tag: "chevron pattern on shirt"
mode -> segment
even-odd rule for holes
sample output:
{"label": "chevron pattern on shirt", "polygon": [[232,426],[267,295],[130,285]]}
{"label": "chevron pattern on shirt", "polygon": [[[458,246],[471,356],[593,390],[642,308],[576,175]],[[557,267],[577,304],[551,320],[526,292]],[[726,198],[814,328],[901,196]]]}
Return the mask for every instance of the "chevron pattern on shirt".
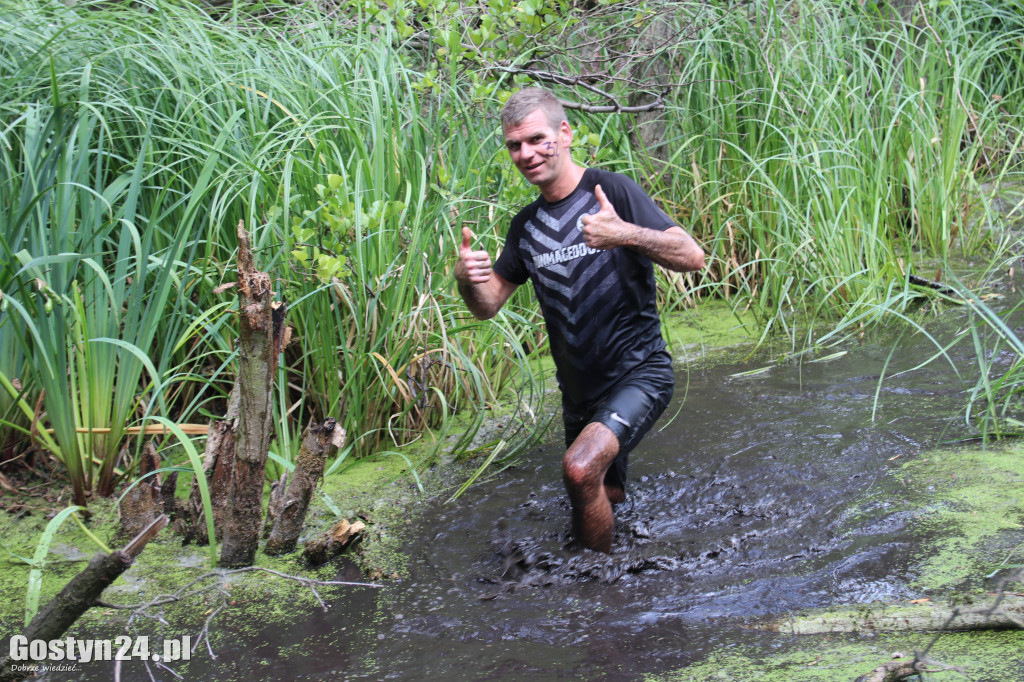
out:
{"label": "chevron pattern on shirt", "polygon": [[[535,284],[538,299],[554,344],[562,337],[569,346],[579,348],[601,349],[600,337],[607,334],[607,326],[602,323],[608,310],[601,305],[606,293],[619,284],[619,277],[613,252],[593,249],[586,246],[578,223],[583,215],[596,213],[599,209],[595,195],[586,193],[555,216],[544,208],[539,208],[534,217],[526,222],[524,233],[519,245],[524,253]],[[579,367],[583,366],[586,355],[573,353],[566,358]]]}

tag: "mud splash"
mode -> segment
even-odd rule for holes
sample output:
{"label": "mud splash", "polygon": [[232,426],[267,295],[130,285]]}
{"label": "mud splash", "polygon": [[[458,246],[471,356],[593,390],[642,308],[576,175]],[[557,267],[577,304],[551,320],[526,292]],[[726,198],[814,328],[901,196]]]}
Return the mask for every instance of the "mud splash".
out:
{"label": "mud splash", "polygon": [[939,364],[879,383],[878,370],[888,361],[889,372],[916,366],[924,349],[908,345],[896,350],[881,342],[863,345],[837,360],[777,366],[753,376],[740,375],[757,362],[698,363],[679,371],[680,397],[631,459],[628,500],[617,508],[613,552],[609,555],[571,549],[568,506],[560,480],[560,432],[494,481],[474,488],[452,505],[439,504],[413,526],[408,552],[410,577],[372,595],[344,595],[328,615],[300,625],[305,634],[301,644],[254,669],[230,654],[240,671],[249,669],[267,679],[345,677],[349,679],[545,680],[563,677],[633,680],[679,668],[734,647],[777,646],[779,640],[743,627],[747,620],[809,608],[917,596],[910,586],[924,539],[909,527],[919,511],[904,495],[906,484],[895,474],[904,462],[941,440],[960,436],[959,415],[964,387],[954,373]]}
{"label": "mud splash", "polygon": [[[570,547],[569,510],[560,475],[560,431],[495,479],[471,489],[453,505],[439,502],[412,523],[405,548],[408,577],[376,591],[355,589],[339,592],[327,614],[316,613],[288,624],[223,623],[215,661],[203,656],[189,664],[184,679],[535,680],[572,679],[639,680],[720,659],[731,651],[755,659],[796,640],[749,629],[750,621],[813,608],[915,598],[929,537],[920,521],[929,501],[903,467],[940,443],[965,435],[961,411],[965,386],[949,366],[936,363],[910,372],[932,348],[926,340],[913,345],[905,340],[893,351],[891,338],[862,343],[834,360],[777,365],[754,375],[758,360],[697,361],[678,368],[677,400],[632,457],[627,501],[617,507],[613,551],[609,556]],[[150,679],[139,667],[121,679]]]}

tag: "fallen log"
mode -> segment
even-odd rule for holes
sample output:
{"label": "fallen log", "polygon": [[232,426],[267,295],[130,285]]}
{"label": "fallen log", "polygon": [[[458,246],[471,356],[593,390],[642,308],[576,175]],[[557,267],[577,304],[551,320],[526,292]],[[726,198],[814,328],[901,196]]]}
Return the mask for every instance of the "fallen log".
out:
{"label": "fallen log", "polygon": [[922,631],[961,631],[987,629],[1024,629],[1024,597],[1006,596],[992,605],[971,606],[929,601],[915,604],[870,604],[789,617],[751,626],[755,629],[794,635],[802,635],[847,632]]}
{"label": "fallen log", "polygon": [[269,556],[276,556],[294,551],[301,533],[313,491],[323,475],[326,460],[334,455],[344,443],[345,432],[332,417],[319,424],[313,424],[307,427],[286,492],[275,509],[275,520],[264,550]]}
{"label": "fallen log", "polygon": [[941,294],[951,297],[958,297],[958,292],[951,287],[942,284],[936,281],[932,281],[922,277],[912,274],[907,274],[907,280],[909,284],[934,290]]}
{"label": "fallen log", "polygon": [[302,557],[309,566],[320,566],[341,552],[360,538],[366,527],[362,520],[351,524],[345,519],[340,519],[330,530],[309,540],[305,544]]}
{"label": "fallen log", "polygon": [[[100,552],[93,556],[86,568],[69,581],[59,593],[38,611],[21,633],[28,641],[37,640],[51,641],[59,639],[84,612],[97,604],[103,591],[128,569],[147,544],[170,521],[165,514],[154,520],[124,547],[109,554]],[[0,665],[0,682],[12,682],[26,678],[28,673],[21,664],[16,671],[9,655]]]}

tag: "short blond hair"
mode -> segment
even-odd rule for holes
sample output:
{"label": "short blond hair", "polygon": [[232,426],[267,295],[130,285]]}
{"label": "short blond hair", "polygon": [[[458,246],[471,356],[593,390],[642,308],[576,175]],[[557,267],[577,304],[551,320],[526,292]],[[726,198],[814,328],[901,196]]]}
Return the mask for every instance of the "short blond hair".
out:
{"label": "short blond hair", "polygon": [[564,108],[555,95],[549,90],[538,87],[528,87],[520,90],[513,94],[504,107],[501,114],[502,127],[506,128],[520,124],[524,120],[537,109],[541,109],[545,114],[551,127],[557,130],[563,121],[568,122]]}

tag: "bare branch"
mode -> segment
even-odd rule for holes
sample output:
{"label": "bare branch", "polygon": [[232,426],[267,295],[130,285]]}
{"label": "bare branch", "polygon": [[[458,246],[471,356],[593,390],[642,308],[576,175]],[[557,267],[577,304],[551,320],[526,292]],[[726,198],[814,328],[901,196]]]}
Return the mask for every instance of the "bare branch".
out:
{"label": "bare branch", "polygon": [[663,92],[652,102],[638,106],[630,106],[621,104],[616,97],[588,83],[590,76],[563,76],[546,71],[509,67],[490,66],[485,69],[499,71],[517,75],[528,75],[538,81],[550,82],[568,86],[578,86],[595,93],[613,103],[609,105],[597,105],[581,102],[561,100],[562,107],[594,113],[636,113],[664,108]]}
{"label": "bare branch", "polygon": [[593,105],[579,102],[561,101],[564,108],[577,110],[589,113],[639,113],[656,110],[660,110],[665,108],[663,98],[660,94],[655,101],[642,105],[636,105],[632,106],[619,104],[616,99],[614,105]]}
{"label": "bare branch", "polygon": [[[223,579],[241,573],[256,571],[260,571],[298,582],[303,585],[311,588],[315,586],[336,586],[383,587],[378,583],[371,583],[344,581],[324,581],[292,575],[259,566],[249,566],[236,569],[211,571],[196,577],[176,592],[168,595],[159,595],[153,599],[142,604],[128,605],[123,605],[106,602],[97,602],[98,606],[111,609],[140,611],[157,606],[175,602],[218,588],[224,584]],[[202,581],[212,578],[220,578],[218,582],[194,590],[188,591],[192,586]]]}
{"label": "bare branch", "polygon": [[[215,590],[221,592],[222,601],[206,613],[202,625],[193,642],[192,651],[204,642],[212,661],[217,659],[209,638],[211,624],[218,615],[231,605],[227,579],[237,574],[259,571],[297,582],[309,589],[325,613],[329,607],[316,588],[326,586],[383,587],[380,583],[341,581],[327,581],[292,575],[271,569],[258,566],[248,566],[235,569],[209,571],[196,577],[172,594],[161,594],[144,603],[131,605],[116,604],[99,601],[96,605],[105,608],[132,611],[126,624],[126,629],[130,628],[136,618],[147,618],[157,620],[162,623],[167,623],[159,613],[150,613],[151,609],[170,603],[180,601]],[[212,583],[195,588],[197,584],[212,579]],[[114,673],[116,678],[121,672],[116,667]],[[180,678],[172,669],[165,668],[174,675]],[[147,664],[147,671],[152,673]]]}

